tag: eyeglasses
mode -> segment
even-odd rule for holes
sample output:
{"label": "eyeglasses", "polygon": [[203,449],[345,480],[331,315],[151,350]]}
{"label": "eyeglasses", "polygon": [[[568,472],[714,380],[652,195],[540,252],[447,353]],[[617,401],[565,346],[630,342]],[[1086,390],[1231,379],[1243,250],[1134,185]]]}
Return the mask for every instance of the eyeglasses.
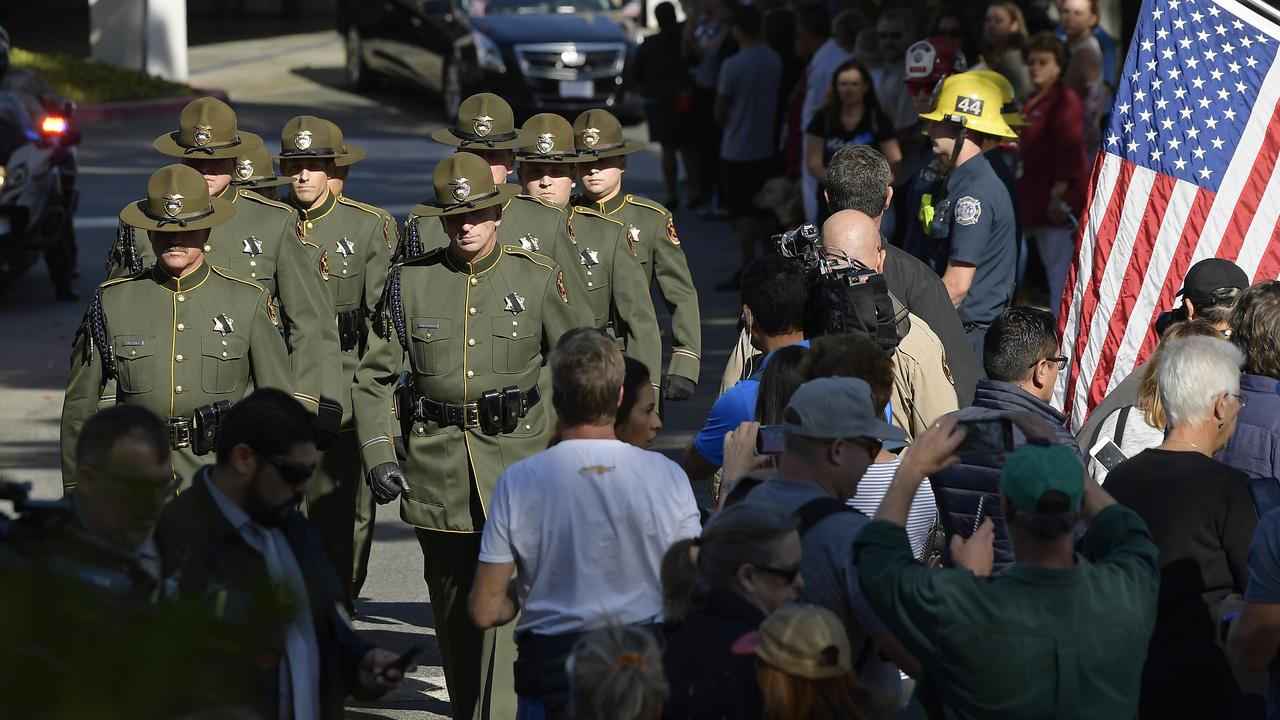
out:
{"label": "eyeglasses", "polygon": [[[1057,365],[1059,370],[1064,370],[1067,366],[1070,360],[1065,356],[1052,357],[1044,358],[1044,361],[1053,364]],[[1033,363],[1028,367],[1033,368],[1037,365],[1039,361]]]}
{"label": "eyeglasses", "polygon": [[1243,408],[1248,404],[1248,397],[1241,394],[1235,394],[1229,393],[1227,394],[1236,399],[1239,406]]}
{"label": "eyeglasses", "polygon": [[304,484],[315,471],[317,465],[299,463],[283,456],[259,452],[257,453],[275,467],[287,484],[295,486]]}
{"label": "eyeglasses", "polygon": [[172,476],[169,481],[159,484],[153,484],[117,474],[95,465],[83,465],[87,469],[98,476],[108,479],[119,493],[129,502],[139,504],[143,503],[162,502],[173,496],[180,485],[182,479]]}
{"label": "eyeglasses", "polygon": [[781,579],[788,584],[794,584],[797,578],[800,574],[800,567],[788,569],[778,568],[768,566],[752,565],[757,570],[772,575]]}

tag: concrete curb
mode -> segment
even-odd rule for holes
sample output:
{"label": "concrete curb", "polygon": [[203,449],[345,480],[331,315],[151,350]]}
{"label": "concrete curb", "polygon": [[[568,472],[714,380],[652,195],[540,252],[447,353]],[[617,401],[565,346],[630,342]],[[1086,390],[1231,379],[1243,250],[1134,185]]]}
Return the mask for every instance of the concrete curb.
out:
{"label": "concrete curb", "polygon": [[[77,106],[75,113],[75,121],[82,124],[87,123],[169,115],[177,115],[188,104],[199,96],[181,96],[149,100],[94,103],[87,103]],[[220,88],[197,88],[202,94],[216,98],[229,103],[229,97],[226,91]]]}

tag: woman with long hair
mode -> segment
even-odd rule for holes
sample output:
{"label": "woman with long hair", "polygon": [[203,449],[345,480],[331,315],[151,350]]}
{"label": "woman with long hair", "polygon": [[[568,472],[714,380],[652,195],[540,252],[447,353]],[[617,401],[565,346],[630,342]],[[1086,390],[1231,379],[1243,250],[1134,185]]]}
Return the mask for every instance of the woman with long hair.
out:
{"label": "woman with long hair", "polygon": [[983,56],[989,69],[996,71],[1008,79],[1014,88],[1016,100],[1021,101],[1032,92],[1032,86],[1023,57],[1023,46],[1027,39],[1026,20],[1020,6],[1012,0],[995,0],[988,5],[984,15],[983,34],[984,51]]}
{"label": "woman with long hair", "polygon": [[665,556],[662,571],[664,615],[669,625],[677,627],[669,639],[663,660],[673,693],[664,713],[664,718],[750,718],[759,716],[759,697],[751,660],[732,653],[732,644],[741,636],[756,629],[768,613],[796,600],[802,581],[799,574],[801,547],[796,518],[773,507],[741,502],[714,515],[698,540],[676,542]]}
{"label": "woman with long hair", "polygon": [[663,424],[657,410],[657,401],[656,392],[651,383],[650,373],[644,364],[633,358],[624,356],[625,372],[623,387],[623,399],[617,410],[614,428],[616,437],[623,442],[648,450]]}
{"label": "woman with long hair", "polygon": [[806,131],[806,168],[818,182],[819,224],[830,214],[823,192],[827,181],[827,168],[836,151],[848,145],[869,145],[877,148],[889,162],[892,174],[896,175],[902,161],[902,154],[892,121],[882,110],[877,99],[871,74],[860,61],[853,59],[838,66],[832,77],[831,84],[824,105],[818,110]]}

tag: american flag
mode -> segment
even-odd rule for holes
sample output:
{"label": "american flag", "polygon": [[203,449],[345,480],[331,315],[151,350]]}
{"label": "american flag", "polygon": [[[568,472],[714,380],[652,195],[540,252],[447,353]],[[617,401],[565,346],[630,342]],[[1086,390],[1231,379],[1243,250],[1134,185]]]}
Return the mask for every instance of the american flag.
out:
{"label": "american flag", "polygon": [[1172,306],[1188,267],[1198,260],[1214,256],[1236,261],[1254,280],[1280,277],[1280,173],[1275,172],[1280,146],[1280,71],[1276,62],[1280,25],[1234,0],[1145,0],[1095,164],[1074,262],[1067,281],[1060,324],[1064,354],[1072,359],[1070,372],[1060,375],[1056,392],[1076,428],[1088,412],[1155,348],[1154,319]]}

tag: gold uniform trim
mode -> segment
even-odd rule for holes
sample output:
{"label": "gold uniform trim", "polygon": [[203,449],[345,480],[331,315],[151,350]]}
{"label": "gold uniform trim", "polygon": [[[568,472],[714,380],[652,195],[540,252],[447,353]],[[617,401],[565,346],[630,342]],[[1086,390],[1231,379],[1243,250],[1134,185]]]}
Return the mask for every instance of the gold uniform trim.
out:
{"label": "gold uniform trim", "polygon": [[523,248],[505,245],[501,245],[501,249],[504,254],[508,254],[520,256],[539,266],[543,267],[550,271],[555,271],[556,269],[553,265],[549,265],[535,258],[532,253],[524,250]]}
{"label": "gold uniform trim", "polygon": [[696,353],[689,350],[677,348],[672,350],[673,354],[680,354],[688,356],[698,360],[700,360],[700,356]]}
{"label": "gold uniform trim", "polygon": [[294,212],[294,208],[284,203],[267,198],[261,195],[242,188],[237,188],[237,197],[244,197],[249,200],[259,204],[289,212]]}
{"label": "gold uniform trim", "polygon": [[638,199],[632,195],[627,195],[625,200],[627,203],[648,209],[665,216],[670,214],[667,210],[661,207]]}
{"label": "gold uniform trim", "polygon": [[384,219],[384,215],[372,206],[369,206],[341,195],[336,196],[337,202],[360,210],[372,215],[380,220]]}
{"label": "gold uniform trim", "polygon": [[581,214],[596,218],[602,219],[616,224],[621,227],[626,224],[600,212],[591,208],[575,206],[573,210],[574,216]]}
{"label": "gold uniform trim", "polygon": [[535,202],[545,207],[556,211],[562,214],[565,212],[566,208],[531,195],[522,193],[515,196],[518,198],[527,199]]}

